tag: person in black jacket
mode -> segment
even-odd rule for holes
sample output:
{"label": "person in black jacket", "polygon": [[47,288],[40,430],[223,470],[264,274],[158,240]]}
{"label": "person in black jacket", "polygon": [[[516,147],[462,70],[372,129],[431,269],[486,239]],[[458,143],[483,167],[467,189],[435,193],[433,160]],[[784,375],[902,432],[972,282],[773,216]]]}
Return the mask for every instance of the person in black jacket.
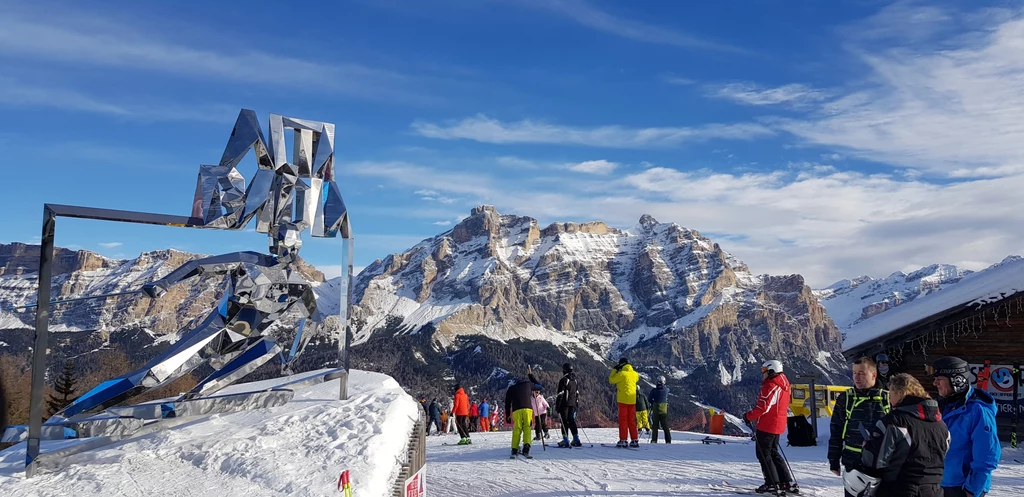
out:
{"label": "person in black jacket", "polygon": [[941,497],[943,492],[940,486],[942,479],[945,455],[949,446],[949,433],[940,413],[938,403],[929,397],[921,384],[909,374],[898,374],[891,377],[889,383],[889,399],[894,409],[879,421],[870,431],[871,439],[866,442],[862,454],[860,470],[866,474],[881,479],[874,497]]}
{"label": "person in black jacket", "polygon": [[[849,471],[859,466],[864,439],[857,427],[862,424],[866,427],[873,426],[890,411],[888,392],[877,384],[877,364],[871,357],[861,357],[855,361],[852,368],[854,384],[854,388],[839,395],[836,402],[830,424],[830,437],[827,456],[831,471],[838,476],[842,474],[841,470]],[[847,492],[846,497],[856,497]]]}
{"label": "person in black jacket", "polygon": [[530,452],[532,440],[532,425],[533,421],[532,402],[532,391],[535,385],[540,385],[533,374],[529,374],[528,379],[517,382],[507,389],[505,399],[505,420],[507,424],[513,424],[511,457],[515,458],[520,452],[520,438],[523,442],[522,454],[531,459]]}
{"label": "person in black jacket", "polygon": [[429,419],[427,426],[427,435],[429,435],[431,426],[436,426],[437,434],[441,435],[442,430],[441,423],[441,409],[435,397],[430,403],[428,407]]}
{"label": "person in black jacket", "polygon": [[665,385],[666,381],[664,375],[657,378],[655,388],[650,391],[649,397],[652,421],[652,434],[651,443],[657,443],[658,439],[658,431],[660,426],[664,431],[665,443],[671,443],[671,432],[667,421],[668,417],[668,404],[669,388]]}
{"label": "person in black jacket", "polygon": [[[570,363],[564,363],[563,368],[564,377],[558,383],[556,399],[556,411],[560,417],[563,440],[558,443],[558,447],[566,448],[571,446],[578,447],[582,445],[579,439],[578,430],[576,419],[579,395],[578,382],[574,371]],[[574,439],[570,442],[568,438],[570,432]]]}

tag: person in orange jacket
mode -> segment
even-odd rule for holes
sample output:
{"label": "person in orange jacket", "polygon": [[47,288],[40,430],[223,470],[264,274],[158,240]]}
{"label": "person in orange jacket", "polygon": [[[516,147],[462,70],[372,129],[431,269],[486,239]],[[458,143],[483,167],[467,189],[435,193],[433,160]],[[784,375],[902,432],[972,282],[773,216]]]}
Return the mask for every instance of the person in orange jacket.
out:
{"label": "person in orange jacket", "polygon": [[456,424],[460,437],[459,445],[467,445],[471,444],[470,436],[468,431],[469,427],[469,423],[470,403],[467,395],[464,390],[460,385],[456,385],[454,399],[453,413],[456,417]]}
{"label": "person in orange jacket", "polygon": [[639,381],[639,375],[633,369],[626,358],[622,357],[609,376],[609,383],[617,386],[618,419],[620,439],[616,446],[621,448],[629,446],[634,447],[639,447],[636,408],[637,385]]}

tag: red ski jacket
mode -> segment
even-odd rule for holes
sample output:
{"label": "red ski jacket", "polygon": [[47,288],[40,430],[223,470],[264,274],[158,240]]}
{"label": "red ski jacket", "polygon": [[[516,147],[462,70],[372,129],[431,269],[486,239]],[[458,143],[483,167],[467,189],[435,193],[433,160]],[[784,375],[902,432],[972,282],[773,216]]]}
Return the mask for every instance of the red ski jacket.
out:
{"label": "red ski jacket", "polygon": [[757,404],[754,409],[745,414],[745,419],[749,421],[757,421],[757,430],[772,434],[781,435],[786,431],[787,426],[788,410],[790,402],[790,384],[786,376],[781,373],[767,378],[763,382]]}
{"label": "red ski jacket", "polygon": [[470,408],[469,415],[472,417],[478,417],[479,415],[479,411],[478,404],[474,402],[475,403],[472,403]]}
{"label": "red ski jacket", "polygon": [[469,414],[470,405],[468,397],[463,388],[459,388],[455,393],[453,407],[453,414],[457,416],[468,416]]}

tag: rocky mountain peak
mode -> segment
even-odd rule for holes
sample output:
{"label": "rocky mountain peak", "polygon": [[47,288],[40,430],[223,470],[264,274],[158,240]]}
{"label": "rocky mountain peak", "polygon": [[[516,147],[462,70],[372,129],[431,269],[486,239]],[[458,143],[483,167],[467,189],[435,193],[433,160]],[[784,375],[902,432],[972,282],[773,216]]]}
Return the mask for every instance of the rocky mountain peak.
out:
{"label": "rocky mountain peak", "polygon": [[648,214],[643,214],[640,218],[638,222],[639,226],[645,229],[649,229],[659,224],[659,222],[652,216]]}

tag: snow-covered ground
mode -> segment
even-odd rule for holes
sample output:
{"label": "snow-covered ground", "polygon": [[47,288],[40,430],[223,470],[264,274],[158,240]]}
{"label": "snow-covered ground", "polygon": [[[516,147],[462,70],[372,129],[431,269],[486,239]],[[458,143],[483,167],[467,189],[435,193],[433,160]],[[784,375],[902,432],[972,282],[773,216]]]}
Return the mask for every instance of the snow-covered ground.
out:
{"label": "snow-covered ground", "polygon": [[[71,457],[63,471],[43,474],[27,481],[24,476],[25,443],[0,451],[0,489],[3,496],[58,496],[81,495],[125,496],[307,496],[338,495],[337,481],[342,470],[349,469],[355,496],[366,497],[388,497],[420,407],[391,377],[376,373],[352,371],[349,384],[350,400],[337,401],[339,386],[337,380],[297,389],[294,399],[285,406],[201,417],[178,426]],[[252,391],[288,382],[288,378],[231,386],[223,393]],[[43,451],[67,442],[44,442]],[[290,379],[313,375],[305,372]]]}
{"label": "snow-covered ground", "polygon": [[[581,496],[661,497],[666,496],[722,496],[730,494],[710,489],[709,485],[727,481],[736,485],[754,487],[762,483],[761,471],[756,459],[752,442],[744,438],[722,437],[733,442],[722,445],[704,445],[699,441],[706,435],[687,432],[674,432],[672,445],[643,443],[638,451],[599,446],[617,441],[617,429],[589,429],[584,431],[593,443],[593,448],[581,434],[584,449],[561,449],[549,446],[545,452],[538,442],[532,449],[533,460],[509,460],[511,432],[473,433],[471,446],[444,446],[441,442],[452,443],[458,441],[455,435],[428,438],[427,455],[428,466],[427,486],[428,494],[449,497],[511,496],[530,497]],[[843,494],[841,479],[830,474],[826,460],[827,434],[816,447],[784,447],[784,451],[806,496],[834,496]],[[1014,458],[1024,461],[1024,452],[1004,449],[1003,463],[994,475],[992,497],[1019,496],[1024,485],[1024,464],[1014,462]]]}

